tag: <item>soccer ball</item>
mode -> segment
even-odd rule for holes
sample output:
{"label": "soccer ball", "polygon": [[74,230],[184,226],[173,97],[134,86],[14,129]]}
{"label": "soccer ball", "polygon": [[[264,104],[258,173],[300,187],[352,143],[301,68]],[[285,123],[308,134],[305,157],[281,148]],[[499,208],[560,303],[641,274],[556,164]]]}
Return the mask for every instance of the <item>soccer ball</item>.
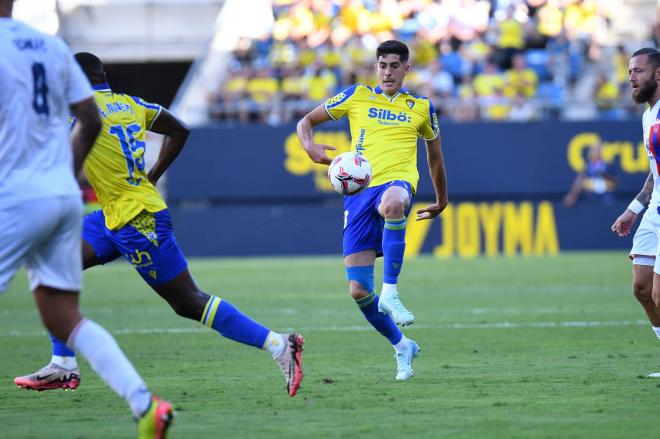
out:
{"label": "soccer ball", "polygon": [[328,169],[328,177],[333,188],[336,192],[346,195],[354,195],[367,188],[371,180],[372,174],[372,169],[367,159],[362,155],[352,152],[347,152],[341,154],[334,158]]}

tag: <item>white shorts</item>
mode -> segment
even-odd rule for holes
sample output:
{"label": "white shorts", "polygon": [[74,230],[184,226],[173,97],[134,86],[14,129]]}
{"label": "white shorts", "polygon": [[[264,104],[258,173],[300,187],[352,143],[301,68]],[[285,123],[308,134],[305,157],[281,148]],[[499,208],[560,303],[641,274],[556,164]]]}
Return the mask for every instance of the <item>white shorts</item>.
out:
{"label": "white shorts", "polygon": [[630,256],[642,256],[655,257],[654,271],[660,275],[660,255],[658,246],[660,231],[660,215],[655,207],[645,210],[645,212],[633,238],[633,244],[630,252]]}
{"label": "white shorts", "polygon": [[82,279],[81,234],[83,208],[80,196],[63,196],[65,197],[39,198],[18,201],[12,204],[0,206],[0,292],[6,290],[18,269],[23,265],[27,270],[30,288],[33,292],[37,286],[44,286],[67,291],[80,291]]}

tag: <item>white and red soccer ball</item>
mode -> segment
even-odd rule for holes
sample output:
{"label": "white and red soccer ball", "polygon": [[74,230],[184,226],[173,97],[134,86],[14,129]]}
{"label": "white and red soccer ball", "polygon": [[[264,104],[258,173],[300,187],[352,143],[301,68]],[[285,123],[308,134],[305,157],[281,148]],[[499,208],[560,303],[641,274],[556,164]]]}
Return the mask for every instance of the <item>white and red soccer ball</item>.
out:
{"label": "white and red soccer ball", "polygon": [[367,159],[363,156],[354,152],[347,152],[341,154],[334,158],[328,169],[328,177],[333,188],[336,192],[346,195],[354,195],[368,187],[372,177],[372,169]]}

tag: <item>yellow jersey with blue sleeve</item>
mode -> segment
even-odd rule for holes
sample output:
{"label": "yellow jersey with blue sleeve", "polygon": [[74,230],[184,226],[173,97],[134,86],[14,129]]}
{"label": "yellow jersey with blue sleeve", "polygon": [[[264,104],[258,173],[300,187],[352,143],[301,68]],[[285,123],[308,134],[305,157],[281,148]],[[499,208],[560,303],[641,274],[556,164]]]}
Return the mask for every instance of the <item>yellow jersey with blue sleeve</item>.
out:
{"label": "yellow jersey with blue sleeve", "polygon": [[427,98],[414,95],[402,88],[393,96],[386,95],[379,86],[373,89],[367,86],[356,84],[327,100],[324,105],[329,116],[334,120],[348,116],[353,147],[355,151],[364,155],[369,161],[373,171],[373,176],[370,186],[376,186],[395,180],[403,180],[410,183],[414,194],[419,178],[417,167],[417,139],[434,140],[439,134],[438,119],[431,101]]}
{"label": "yellow jersey with blue sleeve", "polygon": [[111,230],[116,230],[124,226],[142,211],[157,212],[167,208],[166,204],[156,188],[147,178],[144,161],[146,132],[152,125],[162,110],[160,105],[149,103],[139,98],[123,94],[113,93],[108,84],[94,84],[94,95],[102,121],[102,129],[91,151],[86,158],[83,167],[84,171],[98,198],[105,216],[106,227]]}

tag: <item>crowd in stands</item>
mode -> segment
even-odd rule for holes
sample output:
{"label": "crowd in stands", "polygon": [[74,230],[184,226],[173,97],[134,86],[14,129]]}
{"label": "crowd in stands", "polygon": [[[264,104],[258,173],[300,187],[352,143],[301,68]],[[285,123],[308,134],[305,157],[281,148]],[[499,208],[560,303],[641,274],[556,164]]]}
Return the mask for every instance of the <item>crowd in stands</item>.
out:
{"label": "crowd in stands", "polygon": [[[356,83],[377,86],[374,69],[376,45],[385,40],[397,38],[410,46],[412,70],[406,79],[405,88],[432,99],[440,117],[457,121],[504,120],[526,121],[547,118],[566,118],[568,109],[575,108],[578,116],[588,108],[592,117],[615,119],[627,117],[640,111],[630,101],[627,78],[629,51],[641,46],[625,47],[611,41],[610,28],[613,11],[607,9],[608,2],[588,0],[273,0],[274,26],[263,38],[241,40],[229,63],[228,74],[209,98],[209,113],[212,119],[233,123],[257,121],[273,124],[290,122],[342,89]],[[649,45],[659,43],[660,27],[658,23],[649,32]]]}

